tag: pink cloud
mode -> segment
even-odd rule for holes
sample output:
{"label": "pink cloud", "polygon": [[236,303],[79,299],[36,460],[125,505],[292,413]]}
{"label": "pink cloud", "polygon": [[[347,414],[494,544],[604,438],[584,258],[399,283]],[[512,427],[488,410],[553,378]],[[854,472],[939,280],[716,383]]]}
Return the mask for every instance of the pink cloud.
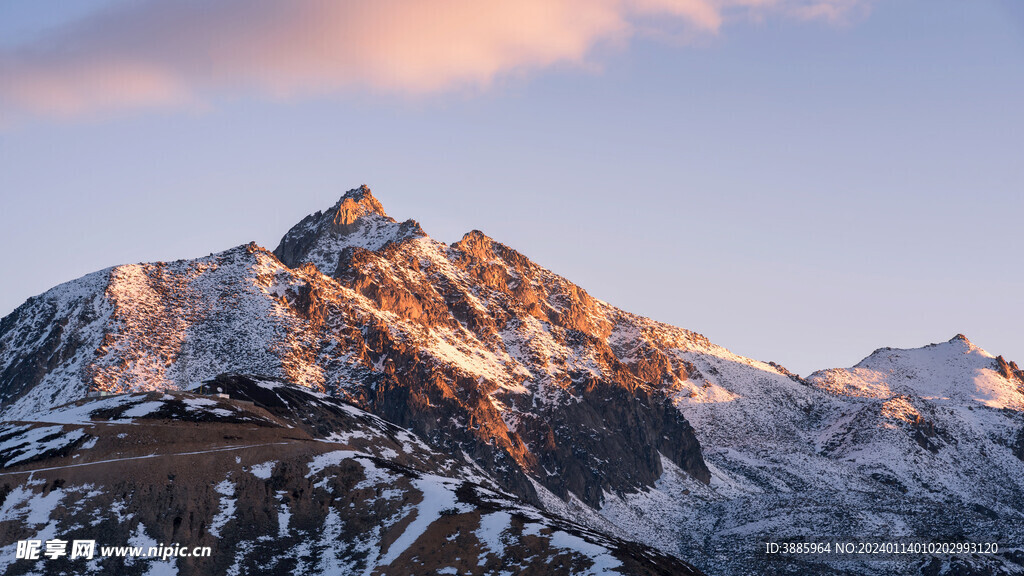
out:
{"label": "pink cloud", "polygon": [[640,30],[637,21],[659,21],[677,28],[680,24],[697,33],[716,34],[727,16],[739,10],[773,11],[802,17],[834,19],[863,0],[378,0],[177,0],[173,2],[143,0],[119,5],[36,39],[32,44],[0,52],[0,103],[5,108],[52,114],[78,114],[101,110],[200,102],[212,92],[256,91],[276,97],[331,93],[354,89],[366,89],[406,94],[425,94],[469,87],[485,87],[504,74],[529,72],[558,64],[585,65],[599,45],[623,45]]}

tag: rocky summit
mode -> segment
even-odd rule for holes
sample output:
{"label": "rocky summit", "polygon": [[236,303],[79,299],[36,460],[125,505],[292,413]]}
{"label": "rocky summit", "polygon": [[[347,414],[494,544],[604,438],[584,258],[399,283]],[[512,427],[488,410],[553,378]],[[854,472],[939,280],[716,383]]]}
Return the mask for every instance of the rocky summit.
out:
{"label": "rocky summit", "polygon": [[[30,299],[0,322],[0,565],[9,574],[147,573],[150,569],[183,574],[614,574],[1024,574],[1024,377],[1017,364],[982,350],[963,336],[914,350],[879,349],[853,368],[823,370],[802,378],[776,364],[737,356],[698,334],[622,311],[476,230],[451,245],[432,239],[416,221],[396,222],[365,185],[295,225],[272,252],[251,243],[200,259],[116,266],[61,285]],[[16,559],[17,541],[79,536],[123,547],[136,541],[211,547],[209,559]],[[912,553],[838,551],[839,543],[971,543],[988,547],[958,553],[938,548]],[[770,543],[830,543],[828,552],[792,554],[771,551]]]}

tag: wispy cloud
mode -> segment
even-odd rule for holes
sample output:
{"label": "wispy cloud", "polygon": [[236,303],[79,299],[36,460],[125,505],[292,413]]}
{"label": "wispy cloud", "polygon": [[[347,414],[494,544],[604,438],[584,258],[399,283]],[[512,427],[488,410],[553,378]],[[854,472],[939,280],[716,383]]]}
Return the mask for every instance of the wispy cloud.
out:
{"label": "wispy cloud", "polygon": [[28,44],[0,52],[0,112],[16,110],[47,114],[72,115],[110,109],[202,103],[212,95],[256,92],[279,98],[364,89],[405,94],[423,94],[487,86],[502,75],[528,72],[560,64],[586,64],[600,45],[623,46],[652,21],[698,33],[717,34],[728,19],[743,13],[776,14],[804,19],[840,20],[872,0],[213,0],[137,0],[123,3],[38,37]]}

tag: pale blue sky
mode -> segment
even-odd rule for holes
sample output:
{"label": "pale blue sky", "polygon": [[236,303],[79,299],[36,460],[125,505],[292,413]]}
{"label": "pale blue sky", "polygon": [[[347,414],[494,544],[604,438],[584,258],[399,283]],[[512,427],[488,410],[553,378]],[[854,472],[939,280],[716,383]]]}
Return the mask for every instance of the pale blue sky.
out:
{"label": "pale blue sky", "polygon": [[[696,15],[679,37],[638,33],[593,44],[583,63],[569,59],[506,64],[484,82],[457,77],[452,87],[409,89],[367,75],[353,85],[265,86],[261,75],[221,83],[232,68],[187,77],[183,100],[131,102],[56,111],[12,98],[29,69],[52,62],[31,55],[49,49],[54,25],[71,23],[110,1],[42,2],[0,0],[0,243],[7,248],[0,256],[0,315],[55,284],[113,264],[195,257],[253,240],[269,248],[303,215],[329,206],[346,190],[366,182],[395,219],[416,218],[432,236],[450,243],[475,227],[615,305],[699,332],[740,354],[779,362],[802,374],[821,368],[851,365],[879,346],[915,347],[963,333],[991,352],[1024,362],[1024,231],[1024,11],[1016,1],[880,0],[837,21],[772,12],[752,15],[725,11],[717,31],[701,30]],[[66,40],[65,50],[90,50]]]}

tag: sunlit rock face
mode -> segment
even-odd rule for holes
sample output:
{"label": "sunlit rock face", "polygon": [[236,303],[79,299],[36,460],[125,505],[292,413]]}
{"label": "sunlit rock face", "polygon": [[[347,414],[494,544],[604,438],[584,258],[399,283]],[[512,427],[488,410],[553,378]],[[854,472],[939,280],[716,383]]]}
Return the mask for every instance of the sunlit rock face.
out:
{"label": "sunlit rock face", "polygon": [[[383,382],[345,390],[368,406],[445,444],[457,438],[459,448],[482,460],[515,489],[534,498],[531,477],[563,498],[571,494],[596,507],[606,492],[632,491],[653,484],[661,474],[661,453],[704,482],[709,478],[690,426],[653,381],[646,382],[619,360],[606,342],[622,312],[592,298],[585,291],[475,230],[450,247],[429,237],[412,221],[400,224],[389,218],[367,188],[350,191],[333,209],[292,228],[275,252],[290,267],[310,264],[369,301],[377,312],[395,315],[385,331],[363,328],[369,344],[367,363],[382,362]],[[407,338],[393,338],[392,326],[404,326]]]}
{"label": "sunlit rock face", "polygon": [[[914,350],[880,349],[853,368],[824,370],[802,378],[777,364],[740,357],[694,333],[622,311],[477,230],[450,245],[433,239],[414,221],[395,222],[366,186],[350,191],[328,210],[308,216],[289,230],[273,253],[251,243],[200,259],[119,266],[61,285],[28,301],[0,322],[0,394],[4,420],[17,420],[83,397],[88,390],[131,392],[183,389],[226,373],[260,374],[343,399],[415,433],[435,449],[478,468],[496,486],[529,503],[601,531],[644,543],[722,574],[774,573],[780,566],[769,556],[726,552],[757,549],[762,542],[809,538],[936,539],[1024,538],[1024,375],[1015,363],[988,353],[962,336]],[[1013,568],[1015,555],[969,559],[905,557],[882,560],[846,557],[786,559],[794,573],[906,574],[942,570]]]}

